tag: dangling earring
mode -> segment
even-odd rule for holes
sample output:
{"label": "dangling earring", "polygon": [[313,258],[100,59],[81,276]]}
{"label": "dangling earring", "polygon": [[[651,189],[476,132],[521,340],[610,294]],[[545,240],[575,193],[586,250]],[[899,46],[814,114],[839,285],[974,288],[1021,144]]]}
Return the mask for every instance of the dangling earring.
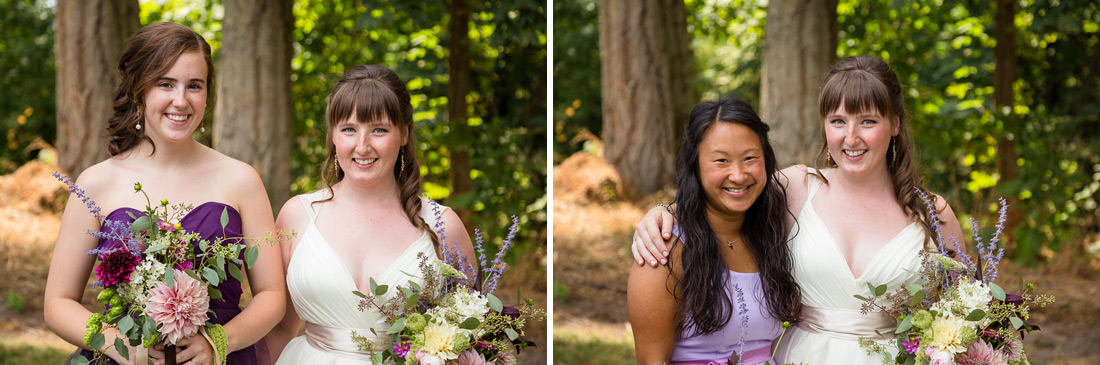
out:
{"label": "dangling earring", "polygon": [[336,160],[335,157],[333,161],[334,171],[339,172],[340,168],[339,170],[338,160]]}
{"label": "dangling earring", "polygon": [[200,133],[205,133],[205,129],[204,122],[201,122],[200,129]]}
{"label": "dangling earring", "polygon": [[140,131],[142,128],[141,123],[142,125],[142,121],[138,121],[137,123],[136,121],[135,128],[136,130]]}
{"label": "dangling earring", "polygon": [[891,140],[892,151],[893,153],[892,159],[892,163],[896,163],[897,155],[897,148],[896,150],[897,143],[894,137]]}
{"label": "dangling earring", "polygon": [[405,161],[403,157],[403,149],[401,150],[399,150],[399,159],[401,164],[400,165],[400,171],[402,174],[405,168]]}

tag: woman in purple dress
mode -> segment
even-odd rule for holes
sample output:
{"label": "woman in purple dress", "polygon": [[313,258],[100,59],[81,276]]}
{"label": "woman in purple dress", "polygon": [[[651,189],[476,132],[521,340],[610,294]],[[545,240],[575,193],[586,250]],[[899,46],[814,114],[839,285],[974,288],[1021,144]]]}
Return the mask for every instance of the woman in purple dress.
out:
{"label": "woman in purple dress", "polygon": [[770,360],[772,343],[781,333],[780,322],[797,319],[802,295],[791,273],[791,255],[785,242],[787,197],[775,177],[776,161],[767,135],[768,129],[748,104],[736,98],[728,98],[715,102],[704,102],[693,108],[685,132],[685,140],[677,159],[677,210],[678,226],[667,267],[633,266],[628,285],[628,306],[639,364],[667,363],[680,364],[724,364],[728,361],[755,364]]}
{"label": "woman in purple dress", "polygon": [[[212,241],[219,237],[261,237],[274,229],[273,216],[262,181],[254,169],[195,141],[191,136],[201,125],[213,97],[210,88],[213,72],[210,47],[202,37],[187,27],[172,23],[157,23],[145,27],[132,36],[119,64],[121,78],[114,104],[114,114],[109,121],[109,158],[83,171],[76,182],[107,214],[106,219],[130,221],[129,214],[146,205],[144,196],[134,193],[131,185],[139,181],[151,197],[196,206],[180,222],[184,229],[200,233],[203,239]],[[50,267],[44,301],[45,321],[59,336],[83,350],[80,355],[90,359],[91,354],[83,345],[84,325],[91,313],[80,302],[96,259],[87,252],[92,249],[117,243],[98,240],[85,232],[99,230],[103,223],[87,210],[74,193],[67,202]],[[225,299],[211,301],[212,321],[223,325],[228,338],[228,364],[252,364],[258,362],[254,344],[277,323],[285,308],[285,290],[280,253],[274,249],[261,249],[256,265],[247,272],[253,299],[246,309],[240,310],[241,283],[232,279],[218,286]],[[214,360],[212,348],[200,334],[179,340],[176,358],[180,363],[211,364]],[[135,359],[122,358],[114,347],[105,351],[109,363],[131,364]],[[122,335],[116,329],[106,328],[103,332],[109,345]],[[223,210],[228,211],[230,222],[223,232],[219,221]],[[158,360],[164,353],[152,350],[149,355]]]}

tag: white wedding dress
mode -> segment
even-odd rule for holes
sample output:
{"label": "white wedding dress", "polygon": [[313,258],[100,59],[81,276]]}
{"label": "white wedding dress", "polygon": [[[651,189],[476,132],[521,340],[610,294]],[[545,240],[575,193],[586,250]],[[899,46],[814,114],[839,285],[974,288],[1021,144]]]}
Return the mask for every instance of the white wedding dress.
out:
{"label": "white wedding dress", "polygon": [[[809,177],[807,201],[797,217],[797,226],[790,244],[793,257],[795,280],[801,286],[803,307],[799,323],[789,328],[777,351],[775,359],[781,363],[876,365],[884,363],[881,354],[870,354],[857,343],[859,338],[878,338],[874,330],[887,335],[892,335],[896,326],[878,312],[861,315],[860,310],[862,302],[853,295],[871,296],[867,283],[875,285],[887,284],[890,291],[917,280],[920,269],[919,254],[927,236],[919,224],[911,222],[882,247],[858,278],[853,276],[846,261],[830,231],[813,207],[812,200],[821,184],[820,180]],[[896,356],[897,349],[893,342],[880,341]]]}
{"label": "white wedding dress", "polygon": [[[351,338],[353,330],[359,335],[373,340],[379,350],[384,350],[388,344],[389,337],[385,333],[389,326],[385,322],[385,317],[374,308],[359,312],[358,306],[360,298],[352,293],[357,289],[354,279],[344,265],[338,253],[334,251],[318,230],[315,221],[318,211],[324,204],[310,204],[327,197],[327,189],[300,195],[299,200],[304,206],[310,221],[294,251],[287,269],[286,281],[293,306],[300,318],[306,322],[305,335],[292,339],[280,355],[277,364],[371,364],[370,355],[359,351]],[[378,285],[389,285],[390,290],[379,299],[388,300],[397,290],[397,286],[407,287],[410,279],[423,286],[417,253],[423,253],[430,258],[435,258],[435,252],[428,232],[423,232],[380,276],[374,278]],[[428,199],[421,198],[423,203],[420,216],[431,226],[435,225],[435,217]],[[367,293],[370,288],[365,288],[360,292]],[[370,331],[373,327],[377,336]],[[416,275],[411,277],[405,273]]]}

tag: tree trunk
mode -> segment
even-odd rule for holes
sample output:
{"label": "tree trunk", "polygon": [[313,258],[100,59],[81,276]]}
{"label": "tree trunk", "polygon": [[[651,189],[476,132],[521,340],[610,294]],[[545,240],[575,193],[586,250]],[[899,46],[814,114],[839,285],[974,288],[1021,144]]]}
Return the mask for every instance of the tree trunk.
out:
{"label": "tree trunk", "polygon": [[627,198],[636,199],[654,192],[673,182],[676,145],[682,132],[677,127],[685,124],[693,102],[691,83],[693,59],[688,40],[685,5],[682,0],[600,0],[599,7],[600,44],[603,109],[603,135],[606,160],[618,170],[623,182],[624,194]]}
{"label": "tree trunk", "polygon": [[56,28],[55,43],[57,78],[57,141],[59,168],[65,173],[74,177],[90,166],[107,158],[107,134],[108,120],[113,114],[113,104],[118,81],[117,66],[127,39],[140,27],[138,2],[134,0],[62,0],[57,2],[55,21]]}
{"label": "tree trunk", "polygon": [[[1016,3],[1011,0],[997,0],[995,12],[995,28],[996,44],[994,50],[994,91],[993,110],[998,119],[1003,121],[1004,133],[997,141],[998,169],[1001,175],[999,181],[1003,183],[1016,180],[1018,176],[1016,161],[1018,156],[1014,139],[1021,130],[1012,109],[1014,104],[1014,95],[1013,85],[1015,80],[1016,58],[1016,32],[1014,22]],[[1007,232],[1012,232],[1021,220],[1018,209],[1009,209],[1005,225]],[[1007,203],[1014,207],[1018,201],[1016,191],[1007,195]],[[1014,240],[1010,239],[1013,235],[1006,235],[1006,243],[1011,251],[1015,249]]]}
{"label": "tree trunk", "polygon": [[[448,82],[447,86],[448,106],[448,118],[452,133],[459,135],[464,135],[469,133],[467,126],[467,111],[468,105],[466,99],[470,86],[470,44],[469,35],[470,9],[465,0],[451,0],[450,13],[450,19],[448,29],[450,39],[448,63]],[[473,191],[470,175],[472,167],[470,161],[470,152],[464,147],[456,146],[450,150],[451,177],[452,187],[451,198]],[[456,207],[455,211],[466,226],[468,232],[473,232],[472,211],[467,207]]]}
{"label": "tree trunk", "polygon": [[292,134],[291,68],[293,19],[292,14],[292,0],[280,0],[252,1],[248,0],[226,0],[222,34],[222,44],[217,63],[217,83],[218,104],[213,122],[213,145],[218,151],[252,165],[262,178],[275,214],[289,197],[291,180],[290,169]]}
{"label": "tree trunk", "polygon": [[780,167],[795,164],[812,164],[820,145],[821,123],[818,111],[818,99],[821,82],[835,61],[838,37],[837,0],[773,0],[768,4],[766,23],[761,86],[761,116],[771,127],[771,135]]}

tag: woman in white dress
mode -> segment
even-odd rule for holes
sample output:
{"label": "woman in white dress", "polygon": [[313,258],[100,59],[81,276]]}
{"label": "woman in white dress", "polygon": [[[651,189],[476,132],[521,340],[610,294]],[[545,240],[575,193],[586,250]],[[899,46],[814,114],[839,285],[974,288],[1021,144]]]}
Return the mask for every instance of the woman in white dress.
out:
{"label": "woman in white dress", "polygon": [[[931,250],[942,244],[930,225],[928,208],[914,191],[928,192],[918,175],[901,85],[896,75],[885,62],[870,56],[854,56],[840,61],[825,78],[819,100],[824,142],[817,159],[818,169],[797,165],[783,169],[780,174],[786,185],[790,210],[798,217],[789,236],[794,262],[794,276],[802,291],[803,305],[799,320],[780,343],[775,359],[783,363],[844,364],[882,364],[882,355],[869,353],[857,343],[860,338],[878,339],[876,332],[892,334],[894,327],[890,320],[876,313],[860,314],[861,302],[852,295],[871,296],[869,285],[887,284],[891,289],[917,279],[920,268],[919,250]],[[637,264],[665,262],[668,255],[664,239],[669,239],[673,218],[662,208],[654,208],[639,224],[634,239],[634,254]],[[934,204],[942,221],[942,236],[962,239],[961,227],[944,198],[936,197]]]}
{"label": "woman in white dress", "polygon": [[[380,285],[405,286],[410,279],[421,283],[418,254],[435,259],[441,250],[439,239],[432,230],[437,224],[435,209],[442,210],[438,216],[447,236],[471,262],[476,262],[470,238],[456,214],[445,207],[430,207],[421,196],[420,168],[415,156],[415,137],[412,130],[412,107],[406,86],[393,71],[378,65],[364,65],[350,70],[336,85],[330,95],[326,112],[328,157],[322,169],[327,188],[292,198],[283,207],[276,222],[277,228],[296,231],[298,237],[281,245],[287,272],[288,295],[293,305],[288,305],[285,317],[266,338],[272,356],[280,364],[325,364],[370,363],[370,354],[358,351],[351,338],[353,332],[366,337],[383,349],[387,341],[385,318],[375,308],[358,311],[359,298],[352,291],[369,293],[371,277]],[[295,337],[304,321],[306,335]]]}

